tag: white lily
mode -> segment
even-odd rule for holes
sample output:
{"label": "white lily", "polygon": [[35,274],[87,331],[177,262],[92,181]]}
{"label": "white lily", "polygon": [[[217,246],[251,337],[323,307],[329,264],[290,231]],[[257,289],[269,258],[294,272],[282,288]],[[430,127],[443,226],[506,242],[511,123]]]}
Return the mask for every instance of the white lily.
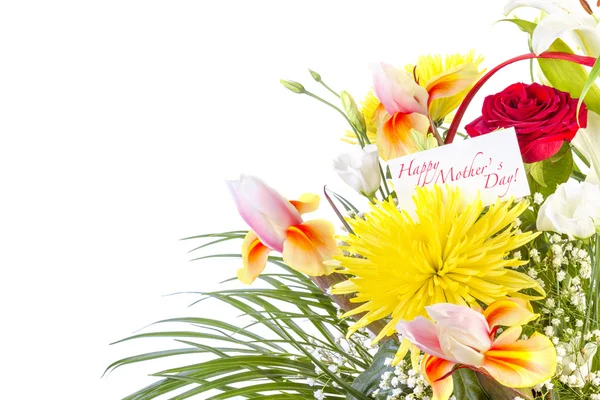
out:
{"label": "white lily", "polygon": [[532,36],[532,46],[535,53],[539,54],[547,50],[556,39],[569,36],[576,41],[589,56],[598,57],[600,53],[600,31],[598,19],[594,16],[587,13],[579,0],[509,0],[504,10],[505,16],[516,9],[522,7],[529,7],[536,8],[547,14],[538,24]]}
{"label": "white lily", "polygon": [[600,115],[588,110],[588,116],[587,127],[579,130],[571,143],[584,155],[591,164],[589,173],[588,173],[586,181],[593,183],[600,184]]}

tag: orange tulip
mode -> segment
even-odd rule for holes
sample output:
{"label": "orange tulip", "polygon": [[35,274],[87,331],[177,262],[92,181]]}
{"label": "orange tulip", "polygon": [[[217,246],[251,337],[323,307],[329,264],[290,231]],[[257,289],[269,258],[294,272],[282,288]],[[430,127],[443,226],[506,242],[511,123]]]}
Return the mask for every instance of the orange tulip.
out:
{"label": "orange tulip", "polygon": [[[447,303],[439,303],[426,308],[429,315],[435,322],[420,316],[409,322],[403,321],[397,325],[397,330],[414,345],[427,354],[423,359],[421,368],[424,378],[431,384],[433,391],[433,400],[448,400],[453,391],[453,381],[450,373],[455,365],[462,364],[486,373],[506,387],[515,388],[531,387],[549,379],[554,375],[556,367],[556,351],[550,339],[543,335],[535,333],[527,340],[519,340],[522,330],[521,326],[536,318],[528,302],[522,299],[508,298],[492,302],[483,313],[465,306],[460,306]],[[496,337],[497,328],[501,325],[509,327]]]}
{"label": "orange tulip", "polygon": [[242,246],[243,268],[239,269],[237,275],[241,282],[251,284],[265,268],[269,253],[273,250],[281,252],[285,263],[298,271],[314,276],[332,273],[332,267],[324,265],[323,262],[331,259],[337,250],[332,222],[324,220],[315,220],[304,222],[301,215],[318,209],[319,197],[313,194],[303,194],[298,201],[288,201],[258,178],[249,176],[241,176],[239,180],[227,182],[229,188],[242,218],[252,228],[246,236]]}

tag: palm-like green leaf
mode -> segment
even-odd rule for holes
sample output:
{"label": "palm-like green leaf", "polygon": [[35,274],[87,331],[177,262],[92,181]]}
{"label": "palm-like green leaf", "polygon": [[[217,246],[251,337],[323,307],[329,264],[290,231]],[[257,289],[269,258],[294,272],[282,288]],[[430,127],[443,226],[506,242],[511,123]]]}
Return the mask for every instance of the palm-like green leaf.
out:
{"label": "palm-like green leaf", "polygon": [[[238,325],[199,316],[167,319],[153,324],[155,328],[164,324],[182,326],[183,328],[147,332],[134,335],[115,343],[152,338],[170,338],[178,347],[123,358],[110,365],[106,372],[131,364],[165,358],[182,359],[181,365],[151,374],[160,380],[128,396],[123,400],[147,400],[159,397],[173,399],[203,398],[213,400],[235,398],[303,399],[312,398],[315,391],[321,388],[326,398],[343,398],[349,394],[360,400],[368,400],[366,396],[352,387],[355,377],[372,363],[372,355],[362,345],[351,338],[343,347],[340,338],[347,334],[348,322],[339,319],[337,306],[312,280],[285,265],[280,257],[270,257],[269,262],[282,268],[276,273],[264,274],[259,277],[268,287],[245,289],[229,289],[206,293],[196,293],[200,296],[193,305],[209,300],[221,302],[238,311],[246,323]],[[243,239],[245,231],[235,231],[216,234],[194,236],[186,239],[202,239],[210,242],[195,247],[194,251],[228,240]],[[241,254],[217,254],[197,258],[239,258]],[[309,378],[316,383],[312,386],[307,382]]]}

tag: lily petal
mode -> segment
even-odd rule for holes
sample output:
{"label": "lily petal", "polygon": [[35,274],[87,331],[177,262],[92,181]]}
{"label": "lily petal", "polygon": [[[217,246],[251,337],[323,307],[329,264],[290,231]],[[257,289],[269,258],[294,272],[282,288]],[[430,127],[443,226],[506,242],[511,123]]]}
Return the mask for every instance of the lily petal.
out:
{"label": "lily petal", "polygon": [[586,181],[593,183],[600,184],[600,154],[597,149],[600,149],[600,115],[591,111],[588,111],[587,127],[579,130],[571,143],[591,162],[591,168]]}
{"label": "lily petal", "polygon": [[400,112],[403,113],[414,113],[427,114],[427,103],[428,95],[427,91],[416,83],[413,77],[403,70],[384,63],[372,65],[373,74],[374,90],[376,95],[390,115]]}
{"label": "lily petal", "polygon": [[518,298],[508,298],[506,299],[498,300],[489,305],[483,313],[490,328],[500,325],[507,326],[524,325],[540,316],[534,313],[530,303],[527,300]]}
{"label": "lily petal", "polygon": [[575,36],[576,40],[581,41],[589,54],[595,57],[600,49],[600,41],[596,36],[594,31],[597,24],[593,16],[589,15],[581,5],[580,0],[510,0],[503,11],[505,15],[520,7],[529,7],[536,8],[547,14],[538,24],[533,34],[532,41],[532,45],[534,52],[538,55],[549,48],[555,40],[567,33],[575,32],[579,37]]}
{"label": "lily petal", "polygon": [[243,268],[240,268],[237,272],[237,277],[242,283],[251,284],[265,268],[270,250],[270,249],[262,244],[258,237],[253,231],[249,231],[246,236],[242,245],[242,252]]}
{"label": "lily petal", "polygon": [[312,276],[326,275],[332,272],[335,268],[322,262],[332,259],[334,254],[338,251],[334,237],[335,230],[332,223],[325,220],[313,220],[295,226],[289,227],[287,231],[286,239],[283,245],[283,249],[282,253],[284,261],[291,267],[299,271]]}
{"label": "lily petal", "polygon": [[[576,15],[564,12],[550,14],[542,19],[534,31],[532,38],[532,47],[534,51],[538,55],[548,49],[556,39],[574,31],[581,32],[586,32],[596,35],[596,22],[592,16],[585,14],[580,14]],[[583,36],[589,41],[589,36]],[[588,43],[589,47],[593,43]],[[583,41],[583,37],[580,39]]]}
{"label": "lily petal", "polygon": [[432,400],[448,400],[452,394],[453,390],[453,379],[451,375],[442,380],[438,380],[447,374],[451,371],[455,364],[454,362],[449,361],[430,355],[425,355],[422,361],[422,375],[432,387],[433,392],[433,396]]}
{"label": "lily petal", "polygon": [[509,0],[504,9],[504,14],[507,15],[511,12],[520,7],[529,7],[536,8],[545,13],[550,14],[558,12],[576,12],[581,6],[578,0]]}
{"label": "lily petal", "polygon": [[317,210],[320,201],[320,197],[318,195],[310,193],[302,194],[298,200],[291,200],[290,202],[296,209],[301,215],[303,214],[312,212]]}
{"label": "lily petal", "polygon": [[556,368],[556,351],[549,338],[538,333],[534,333],[528,340],[518,340],[512,343],[508,340],[516,337],[514,329],[509,329],[498,337],[492,347],[485,355],[485,361],[483,367],[492,377],[505,386],[516,388],[532,387],[549,379],[554,375]]}
{"label": "lily petal", "polygon": [[427,131],[429,127],[429,123],[428,118],[423,115],[415,113],[408,114],[399,112],[392,116],[387,113],[381,106],[376,115],[379,119],[376,141],[379,154],[382,159],[386,161],[408,154],[416,152],[416,145],[412,135],[412,129],[422,133]]}

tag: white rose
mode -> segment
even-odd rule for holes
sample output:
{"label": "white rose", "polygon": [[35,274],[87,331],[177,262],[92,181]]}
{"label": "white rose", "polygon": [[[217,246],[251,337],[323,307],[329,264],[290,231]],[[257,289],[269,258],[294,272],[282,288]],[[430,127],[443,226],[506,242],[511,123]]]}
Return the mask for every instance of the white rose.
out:
{"label": "white rose", "polygon": [[587,238],[593,235],[600,227],[600,186],[586,182],[577,182],[571,180],[558,186],[556,192],[548,197],[539,210],[536,226],[539,231],[549,231],[572,235],[577,238]]}
{"label": "white rose", "polygon": [[344,182],[360,193],[371,198],[380,186],[381,178],[378,154],[376,145],[369,145],[362,149],[356,148],[354,152],[342,154],[334,161],[334,169]]}

